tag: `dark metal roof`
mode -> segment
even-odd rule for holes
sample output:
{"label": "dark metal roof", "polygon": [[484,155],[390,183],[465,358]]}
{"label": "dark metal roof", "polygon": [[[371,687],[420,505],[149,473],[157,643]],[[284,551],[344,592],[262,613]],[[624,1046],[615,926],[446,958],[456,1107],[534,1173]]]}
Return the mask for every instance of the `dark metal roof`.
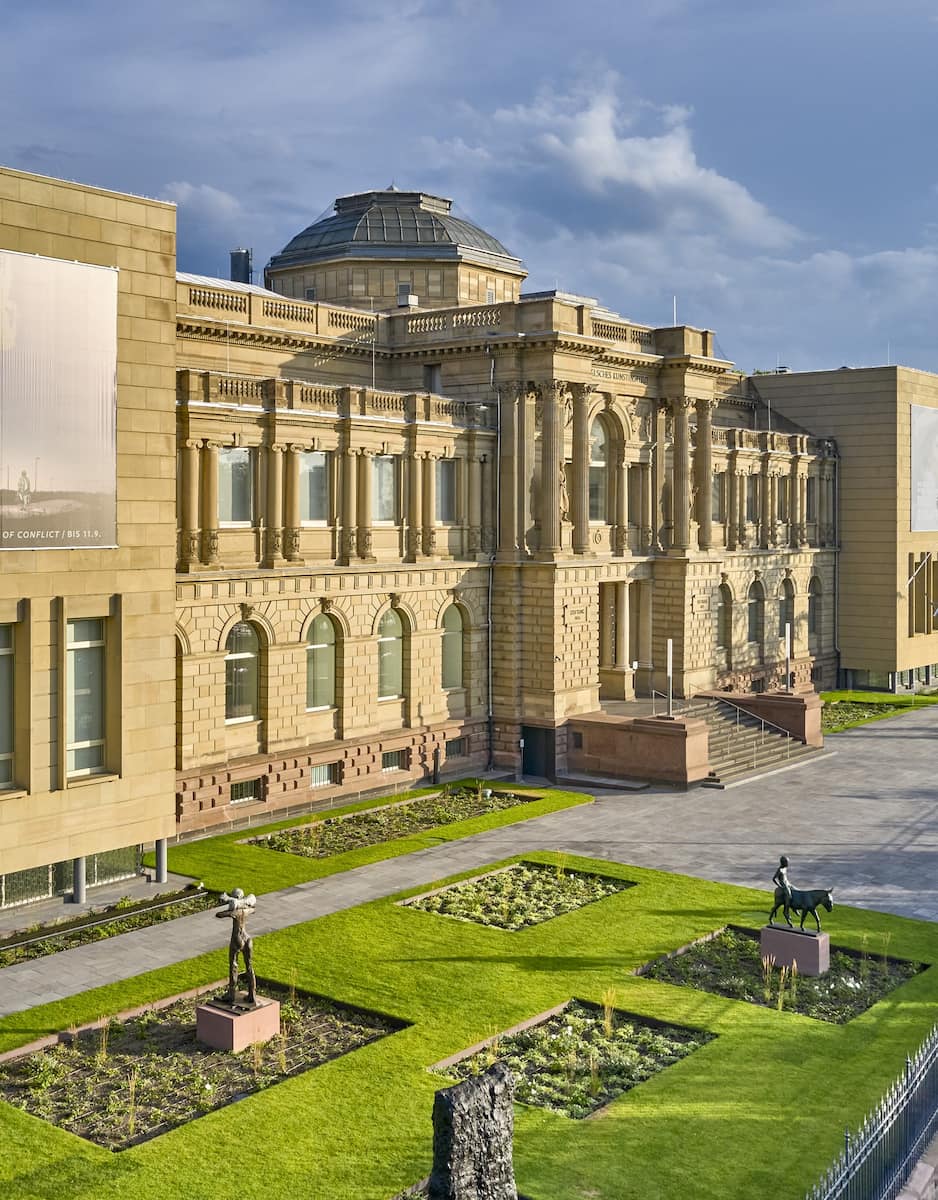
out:
{"label": "dark metal roof", "polygon": [[459,258],[466,256],[490,262],[501,258],[503,269],[521,270],[521,263],[498,240],[471,222],[451,214],[452,200],[419,192],[404,192],[391,188],[338,198],[335,203],[335,214],[315,222],[292,239],[278,255],[272,257],[268,270],[341,257],[401,258],[406,257]]}

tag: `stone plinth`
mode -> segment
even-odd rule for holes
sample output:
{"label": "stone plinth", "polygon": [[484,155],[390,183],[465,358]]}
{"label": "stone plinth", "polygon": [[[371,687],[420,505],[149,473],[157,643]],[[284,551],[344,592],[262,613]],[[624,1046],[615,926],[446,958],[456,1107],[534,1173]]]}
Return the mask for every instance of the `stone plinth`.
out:
{"label": "stone plinth", "polygon": [[830,958],[829,935],[823,932],[818,934],[773,925],[764,926],[761,931],[761,956],[774,958],[776,966],[797,967],[798,973],[804,976],[818,976],[826,973],[829,969]]}
{"label": "stone plinth", "polygon": [[258,1000],[255,1006],[230,1005],[223,1001],[210,1001],[197,1007],[197,1040],[215,1049],[238,1052],[255,1043],[268,1041],[280,1033],[280,1005],[278,1001],[265,998]]}

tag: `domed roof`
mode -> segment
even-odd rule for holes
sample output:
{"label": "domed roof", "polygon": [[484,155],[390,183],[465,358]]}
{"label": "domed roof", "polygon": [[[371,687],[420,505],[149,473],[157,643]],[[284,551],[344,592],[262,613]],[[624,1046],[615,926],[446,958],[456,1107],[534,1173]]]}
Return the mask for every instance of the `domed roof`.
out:
{"label": "domed roof", "polygon": [[452,214],[452,200],[419,192],[403,192],[392,188],[342,197],[334,203],[335,213],[315,222],[292,239],[268,264],[270,270],[344,257],[387,259],[392,258],[468,258],[510,271],[521,271],[521,263],[495,238],[470,221]]}

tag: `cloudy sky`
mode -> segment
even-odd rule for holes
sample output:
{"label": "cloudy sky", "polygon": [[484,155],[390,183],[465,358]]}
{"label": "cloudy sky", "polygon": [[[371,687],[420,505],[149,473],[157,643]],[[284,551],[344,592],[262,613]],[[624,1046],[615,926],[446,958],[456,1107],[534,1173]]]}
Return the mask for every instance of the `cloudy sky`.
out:
{"label": "cloudy sky", "polygon": [[679,321],[715,329],[720,351],[747,370],[784,364],[795,370],[899,362],[938,372],[938,112],[938,11],[929,0],[561,0],[207,0],[138,5],[116,0],[37,0],[6,10],[0,62],[0,161],[9,166],[177,201],[179,207],[179,269],[225,276],[231,246],[252,245],[257,268],[342,194],[389,184],[441,193],[526,260],[530,288],[557,287],[592,296],[638,322],[669,325],[676,294]]}

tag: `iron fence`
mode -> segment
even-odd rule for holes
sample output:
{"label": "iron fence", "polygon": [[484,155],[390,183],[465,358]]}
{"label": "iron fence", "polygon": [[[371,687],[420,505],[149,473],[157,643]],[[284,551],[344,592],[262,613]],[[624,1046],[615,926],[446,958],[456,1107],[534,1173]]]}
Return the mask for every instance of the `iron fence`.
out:
{"label": "iron fence", "polygon": [[907,1057],[905,1070],[855,1134],[844,1131],[844,1149],[838,1159],[808,1194],[805,1200],[895,1200],[908,1180],[915,1165],[938,1127],[938,1028],[936,1024],[914,1056]]}

